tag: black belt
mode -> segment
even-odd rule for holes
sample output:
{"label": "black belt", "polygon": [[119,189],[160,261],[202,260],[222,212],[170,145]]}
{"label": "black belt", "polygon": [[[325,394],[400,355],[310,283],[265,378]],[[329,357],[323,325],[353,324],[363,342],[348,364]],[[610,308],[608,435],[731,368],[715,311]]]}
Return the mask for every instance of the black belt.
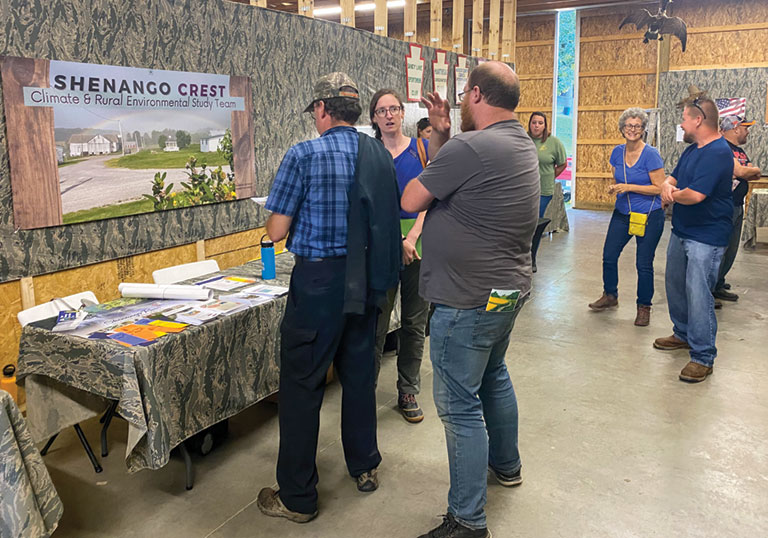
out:
{"label": "black belt", "polygon": [[296,263],[304,263],[313,262],[311,263],[339,260],[346,258],[346,255],[337,256],[329,257],[310,257],[295,255],[295,259]]}

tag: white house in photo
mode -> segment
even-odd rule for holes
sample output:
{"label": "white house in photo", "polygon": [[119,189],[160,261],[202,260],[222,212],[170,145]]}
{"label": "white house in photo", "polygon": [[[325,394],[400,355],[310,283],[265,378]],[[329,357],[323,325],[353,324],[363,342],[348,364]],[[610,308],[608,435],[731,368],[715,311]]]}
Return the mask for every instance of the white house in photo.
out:
{"label": "white house in photo", "polygon": [[64,161],[64,147],[56,144],[55,149],[56,149],[57,161],[59,163],[63,163]]}
{"label": "white house in photo", "polygon": [[169,152],[178,152],[179,150],[177,143],[175,139],[169,139],[171,138],[167,139],[165,144],[164,151]]}
{"label": "white house in photo", "polygon": [[68,141],[69,151],[70,156],[74,157],[84,155],[108,154],[112,152],[112,142],[103,135],[72,135]]}
{"label": "white house in photo", "polygon": [[213,132],[208,136],[200,139],[200,152],[214,152],[221,148],[220,147],[221,143],[225,136],[225,132]]}
{"label": "white house in photo", "polygon": [[117,152],[120,148],[120,136],[113,134],[106,134],[102,135],[110,142],[110,153]]}

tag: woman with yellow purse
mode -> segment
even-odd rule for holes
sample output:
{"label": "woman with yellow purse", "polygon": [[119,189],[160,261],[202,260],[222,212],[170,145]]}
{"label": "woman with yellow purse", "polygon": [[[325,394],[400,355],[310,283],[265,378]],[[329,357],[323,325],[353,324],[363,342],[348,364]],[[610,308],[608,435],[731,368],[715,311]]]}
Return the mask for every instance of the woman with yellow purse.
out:
{"label": "woman with yellow purse", "polygon": [[624,111],[619,118],[619,130],[627,142],[613,148],[610,161],[616,183],[609,187],[609,194],[616,194],[616,203],[609,225],[603,249],[603,295],[588,306],[595,311],[601,311],[618,306],[618,259],[624,247],[634,235],[636,241],[636,266],[638,275],[637,292],[637,313],[634,325],[646,327],[649,323],[654,286],[653,265],[655,251],[663,231],[665,217],[661,205],[660,188],[665,179],[662,159],[657,149],[644,143],[644,138],[648,117],[643,109],[634,107]]}

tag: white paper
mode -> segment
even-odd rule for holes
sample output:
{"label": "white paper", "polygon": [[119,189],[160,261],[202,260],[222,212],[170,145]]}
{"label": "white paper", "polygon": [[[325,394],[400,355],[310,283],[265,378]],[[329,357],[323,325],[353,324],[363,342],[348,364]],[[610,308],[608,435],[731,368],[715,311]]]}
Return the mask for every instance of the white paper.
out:
{"label": "white paper", "polygon": [[680,124],[679,123],[676,127],[676,142],[683,142],[684,132]]}
{"label": "white paper", "polygon": [[255,282],[255,280],[241,277],[226,277],[207,283],[203,284],[203,287],[214,290],[221,291],[230,291]]}
{"label": "white paper", "polygon": [[265,206],[267,201],[267,197],[253,197],[250,199],[259,205],[264,206]]}
{"label": "white paper", "polygon": [[142,298],[168,299],[179,300],[207,300],[213,297],[213,291],[198,286],[190,285],[166,284],[168,285],[141,283],[122,283],[117,287],[123,297]]}
{"label": "white paper", "polygon": [[289,289],[286,287],[269,285],[263,284],[253,286],[243,289],[239,293],[243,294],[247,294],[260,295],[270,297],[278,297],[287,293]]}

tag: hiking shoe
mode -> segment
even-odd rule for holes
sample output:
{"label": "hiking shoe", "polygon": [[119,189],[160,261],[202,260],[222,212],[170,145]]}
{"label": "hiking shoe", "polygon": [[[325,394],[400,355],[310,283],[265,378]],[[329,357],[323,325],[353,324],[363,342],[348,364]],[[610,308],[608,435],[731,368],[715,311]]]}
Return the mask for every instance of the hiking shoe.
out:
{"label": "hiking shoe", "polygon": [[425,534],[418,537],[421,538],[491,538],[491,533],[487,528],[479,529],[472,529],[463,525],[455,520],[454,516],[450,513],[443,516],[443,523],[439,526]]}
{"label": "hiking shoe", "polygon": [[636,318],[634,322],[634,326],[648,326],[650,321],[651,306],[643,305],[637,305],[637,311]]}
{"label": "hiking shoe", "polygon": [[653,343],[653,347],[657,349],[664,350],[690,349],[690,346],[684,341],[678,338],[674,335],[667,337],[657,338]]}
{"label": "hiking shoe", "polygon": [[279,491],[271,488],[264,488],[258,493],[257,505],[263,514],[273,517],[283,517],[297,523],[306,523],[315,518],[318,514],[317,510],[310,514],[291,511],[285,506],[279,496]]}
{"label": "hiking shoe", "polygon": [[703,381],[713,372],[713,368],[705,366],[701,364],[690,361],[682,370],[679,376],[679,380],[690,383],[698,383]]}
{"label": "hiking shoe", "polygon": [[723,288],[713,291],[713,295],[715,298],[731,302],[736,302],[739,298],[738,294],[729,291]]}
{"label": "hiking shoe", "polygon": [[509,487],[515,487],[521,485],[523,481],[521,474],[521,467],[516,473],[510,474],[506,474],[498,471],[489,465],[488,467],[489,471],[493,474],[496,479],[502,486]]}
{"label": "hiking shoe", "polygon": [[603,293],[603,294],[598,300],[594,302],[589,304],[589,308],[595,311],[600,311],[619,306],[617,297],[612,295]]}
{"label": "hiking shoe", "polygon": [[375,468],[363,473],[356,478],[357,484],[357,489],[362,492],[366,492],[366,493],[375,491],[379,486],[377,475],[377,468]]}
{"label": "hiking shoe", "polygon": [[415,423],[421,422],[424,418],[423,413],[418,404],[413,394],[399,393],[398,402],[398,407],[403,416],[408,422]]}

